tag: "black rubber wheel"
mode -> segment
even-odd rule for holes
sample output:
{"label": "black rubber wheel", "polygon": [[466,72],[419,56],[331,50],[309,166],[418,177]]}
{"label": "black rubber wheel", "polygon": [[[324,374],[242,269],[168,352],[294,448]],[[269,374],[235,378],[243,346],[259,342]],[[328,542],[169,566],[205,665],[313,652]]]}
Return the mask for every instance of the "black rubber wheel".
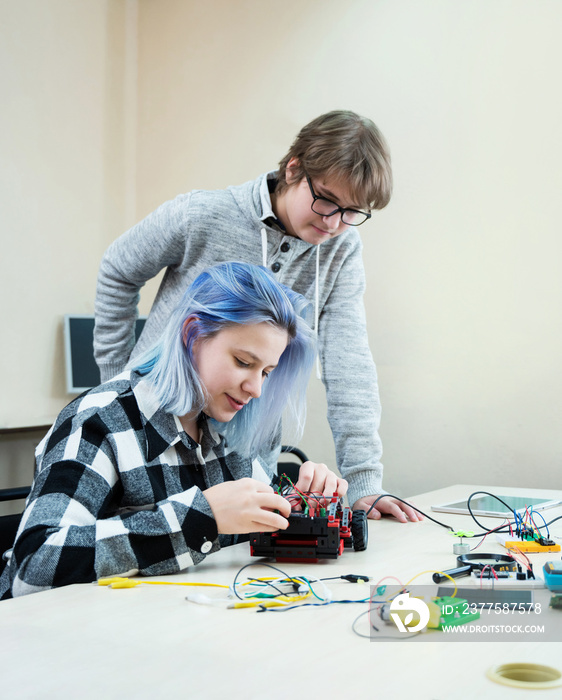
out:
{"label": "black rubber wheel", "polygon": [[368,542],[368,530],[367,513],[362,510],[355,510],[352,515],[351,529],[353,540],[353,546],[355,551],[362,551],[366,550]]}

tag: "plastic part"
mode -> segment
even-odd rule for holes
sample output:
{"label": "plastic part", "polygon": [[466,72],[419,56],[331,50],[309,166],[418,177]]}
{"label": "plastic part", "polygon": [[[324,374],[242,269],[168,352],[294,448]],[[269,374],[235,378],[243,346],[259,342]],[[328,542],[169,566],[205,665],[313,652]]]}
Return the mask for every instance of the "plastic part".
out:
{"label": "plastic part", "polygon": [[364,583],[369,581],[370,577],[369,576],[365,576],[352,574],[348,574],[346,575],[342,575],[340,578],[347,581],[355,583]]}
{"label": "plastic part", "polygon": [[514,548],[527,553],[544,553],[561,551],[561,547],[552,540],[545,538],[539,538],[537,541],[534,537],[530,537],[524,533],[521,534],[522,540],[514,540],[512,535],[509,536],[501,533],[496,533],[496,540],[507,549]]}
{"label": "plastic part", "polygon": [[433,581],[436,583],[441,583],[451,578],[457,578],[465,576],[469,576],[472,570],[471,565],[465,565],[452,569],[446,570],[443,572],[435,572],[432,577]]}
{"label": "plastic part", "polygon": [[453,553],[456,555],[470,554],[470,544],[466,543],[455,543],[453,546]]}
{"label": "plastic part", "polygon": [[554,592],[562,592],[562,562],[555,561],[544,563],[543,570],[546,586]]}
{"label": "plastic part", "polygon": [[[250,552],[252,556],[275,558],[279,562],[300,562],[315,563],[322,559],[337,559],[346,548],[355,548],[358,552],[367,548],[367,530],[366,513],[362,511],[353,511],[348,507],[343,505],[343,499],[335,493],[325,510],[326,516],[304,512],[292,512],[288,519],[289,525],[285,530],[268,533],[250,533]],[[359,548],[354,546],[355,530],[360,538]],[[360,521],[363,516],[364,524],[354,525],[356,518]]]}
{"label": "plastic part", "polygon": [[513,687],[533,689],[544,689],[562,686],[562,673],[558,669],[548,666],[530,663],[510,663],[496,666],[489,669],[486,674],[489,679],[500,684]]}
{"label": "plastic part", "polygon": [[128,580],[123,580],[121,581],[117,581],[110,584],[109,585],[110,588],[117,589],[133,588],[139,586],[140,582]]}
{"label": "plastic part", "polygon": [[480,618],[480,612],[476,610],[470,611],[466,599],[447,596],[434,598],[433,601],[427,604],[430,612],[430,618],[427,627],[440,630],[445,626],[459,626]]}
{"label": "plastic part", "polygon": [[351,529],[353,540],[353,547],[355,551],[363,551],[367,549],[368,539],[368,523],[366,511],[361,510],[353,511],[353,516],[351,524]]}
{"label": "plastic part", "polygon": [[[519,551],[527,553],[540,553],[557,552],[561,551],[560,545],[555,543],[543,545],[535,541],[510,541],[508,540],[503,543],[507,549],[512,548],[518,549]],[[552,542],[549,540],[545,540],[545,542]]]}

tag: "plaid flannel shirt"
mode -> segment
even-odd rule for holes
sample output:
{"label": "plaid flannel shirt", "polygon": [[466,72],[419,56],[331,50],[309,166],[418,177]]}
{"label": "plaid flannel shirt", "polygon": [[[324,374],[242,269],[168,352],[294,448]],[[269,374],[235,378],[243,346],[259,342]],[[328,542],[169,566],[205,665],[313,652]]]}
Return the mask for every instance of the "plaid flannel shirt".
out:
{"label": "plaid flannel shirt", "polygon": [[0,579],[0,598],[17,596],[73,583],[90,582],[104,576],[141,574],[158,575],[174,573],[199,562],[208,554],[237,541],[235,536],[217,534],[217,525],[203,490],[224,481],[250,477],[270,484],[273,477],[259,461],[244,458],[230,450],[205,415],[200,422],[201,440],[200,446],[184,432],[178,417],[166,412],[159,406],[150,384],[135,372],[126,372],[78,397],[64,409],[37,449],[35,477],[11,555],[7,553],[8,563]]}

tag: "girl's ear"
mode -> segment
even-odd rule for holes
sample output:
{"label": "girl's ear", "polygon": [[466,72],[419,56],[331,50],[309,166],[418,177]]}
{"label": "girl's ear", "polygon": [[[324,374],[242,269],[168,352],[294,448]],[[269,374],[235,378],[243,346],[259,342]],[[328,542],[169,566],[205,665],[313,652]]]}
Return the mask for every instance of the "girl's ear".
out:
{"label": "girl's ear", "polygon": [[189,315],[185,320],[182,327],[182,341],[185,347],[187,347],[187,337],[191,326],[199,321],[199,318],[195,315]]}

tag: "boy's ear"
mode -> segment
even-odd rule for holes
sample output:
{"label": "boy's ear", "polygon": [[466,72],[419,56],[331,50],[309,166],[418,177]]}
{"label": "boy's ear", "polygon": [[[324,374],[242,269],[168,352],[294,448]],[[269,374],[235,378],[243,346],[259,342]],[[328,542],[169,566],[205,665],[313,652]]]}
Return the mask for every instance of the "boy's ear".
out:
{"label": "boy's ear", "polygon": [[287,164],[286,168],[285,177],[286,181],[288,185],[294,184],[297,179],[297,177],[294,172],[300,165],[299,161],[296,157],[292,157]]}

